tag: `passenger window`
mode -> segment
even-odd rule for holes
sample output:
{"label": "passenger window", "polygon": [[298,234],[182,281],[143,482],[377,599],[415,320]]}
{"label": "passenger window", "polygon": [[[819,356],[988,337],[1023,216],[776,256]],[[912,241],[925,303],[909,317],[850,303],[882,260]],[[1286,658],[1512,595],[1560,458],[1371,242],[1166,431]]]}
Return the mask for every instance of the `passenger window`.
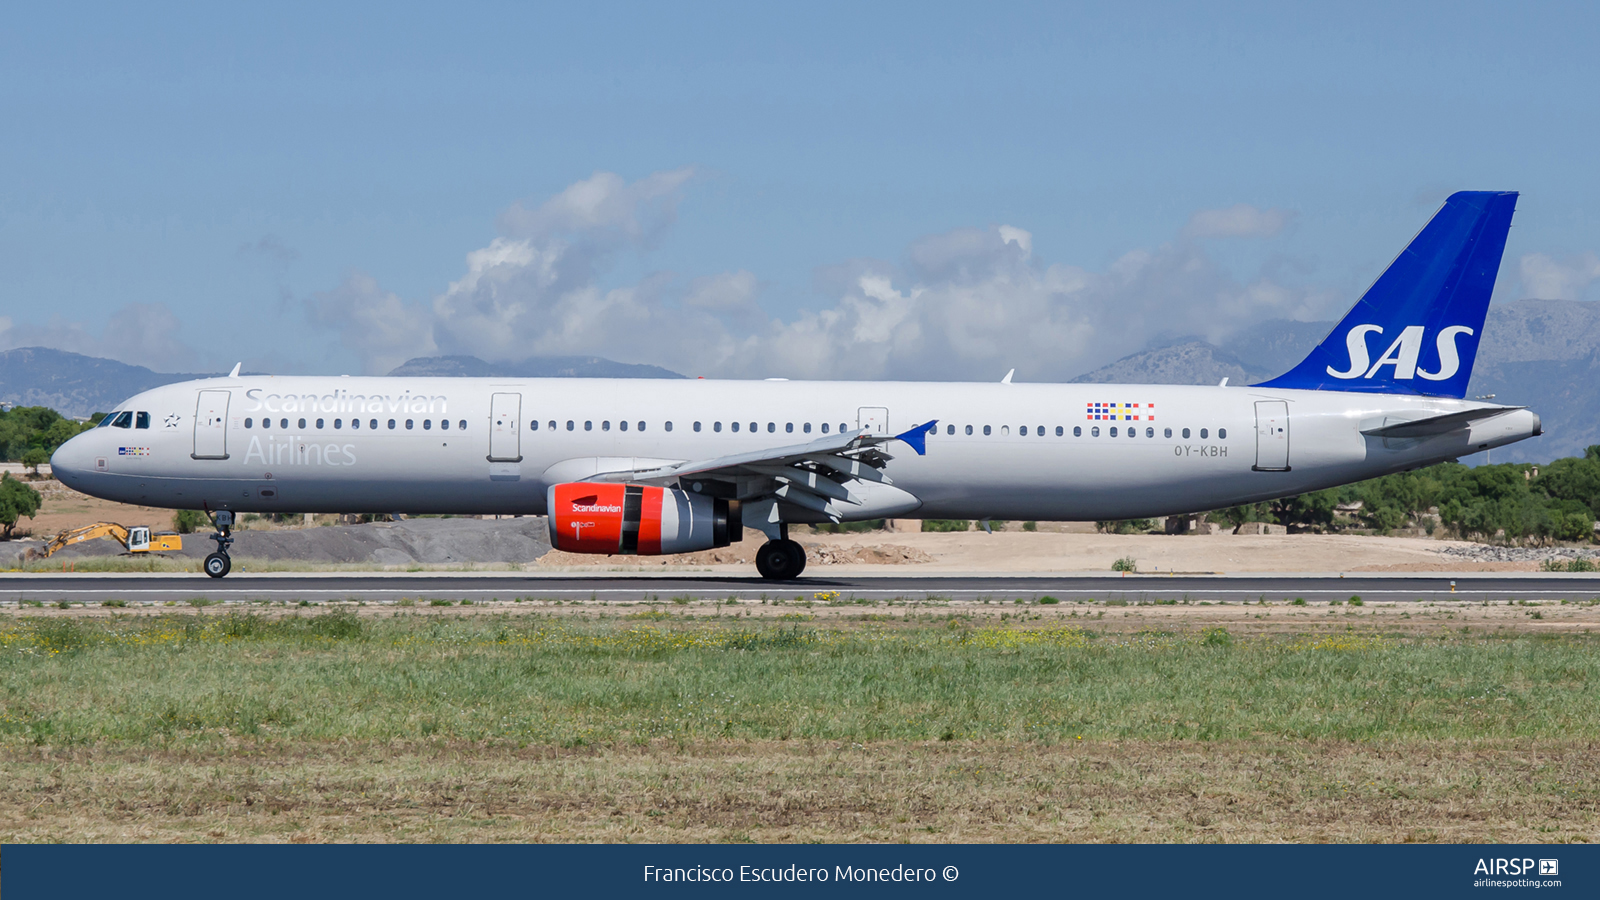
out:
{"label": "passenger window", "polygon": [[1128,427],[1128,438],[1136,438],[1138,433],[1137,427]]}
{"label": "passenger window", "polygon": [[848,430],[848,425],[844,423],[841,423],[837,431],[842,434]]}
{"label": "passenger window", "polygon": [[803,424],[802,428],[803,432],[808,434],[812,431],[811,423],[808,422]]}
{"label": "passenger window", "polygon": [[298,420],[297,427],[303,431],[306,427],[306,419],[302,418]]}
{"label": "passenger window", "polygon": [[286,417],[280,420],[280,428],[287,430],[289,427],[289,421]]}
{"label": "passenger window", "polygon": [[333,423],[334,429],[338,430],[342,430],[342,419],[335,419]]}
{"label": "passenger window", "polygon": [[619,430],[623,431],[627,431],[629,423],[625,420],[621,420],[618,424]]}
{"label": "passenger window", "polygon": [[[1046,435],[1045,427],[1041,425],[1042,426],[1036,426],[1036,434],[1041,437]],[[1058,433],[1059,435],[1059,428]]]}
{"label": "passenger window", "polygon": [[150,426],[150,413],[146,411],[141,411],[136,413],[136,423],[135,427],[139,429],[148,429]]}
{"label": "passenger window", "polygon": [[352,429],[361,429],[361,423],[359,419],[353,419],[351,422]]}
{"label": "passenger window", "polygon": [[965,433],[967,436],[971,436],[974,430],[972,425],[966,425],[965,428]]}
{"label": "passenger window", "polygon": [[1080,425],[1073,428],[1073,437],[1081,437],[1082,430]]}
{"label": "passenger window", "polygon": [[[550,420],[547,424],[548,429],[555,432],[558,428],[558,423],[554,420]],[[459,427],[464,430],[465,428],[465,420],[462,420]]]}
{"label": "passenger window", "polygon": [[821,433],[825,434],[829,433],[829,425],[826,423],[822,423],[820,427]]}
{"label": "passenger window", "polygon": [[713,431],[719,433],[722,431],[722,423],[719,421],[713,423]]}
{"label": "passenger window", "polygon": [[[539,431],[539,420],[530,420],[530,431]],[[447,428],[448,426],[447,419],[441,426]]]}
{"label": "passenger window", "polygon": [[1028,436],[1029,433],[1028,426],[1020,426],[1019,431],[1019,436]]}
{"label": "passenger window", "polygon": [[1001,426],[1001,434],[1004,436],[1009,436],[1010,432],[1009,426]]}
{"label": "passenger window", "polygon": [[[673,429],[673,424],[670,420],[664,422],[664,430],[670,433]],[[698,421],[695,425],[697,431],[699,426],[699,425]]]}
{"label": "passenger window", "polygon": [[603,420],[601,431],[609,431],[611,426],[610,420]]}
{"label": "passenger window", "polygon": [[641,432],[646,431],[646,422],[642,420],[637,423],[637,430]]}
{"label": "passenger window", "polygon": [[[458,430],[465,430],[467,427],[467,420],[458,420]],[[552,430],[555,428],[555,423],[551,421],[550,426]]]}
{"label": "passenger window", "polygon": [[[379,427],[378,420],[374,418],[369,420],[369,429],[375,430]],[[391,428],[393,426],[391,420]]]}
{"label": "passenger window", "polygon": [[325,424],[325,420],[319,418],[316,421],[316,428],[320,430],[324,428]]}
{"label": "passenger window", "polygon": [[431,430],[432,425],[431,420],[423,420],[423,430]]}
{"label": "passenger window", "polygon": [[397,426],[397,421],[394,419],[388,419],[387,422],[387,428],[390,430],[395,430]]}
{"label": "passenger window", "polygon": [[985,425],[983,428],[983,434],[988,437],[991,433],[991,426]]}
{"label": "passenger window", "polygon": [[946,434],[952,436],[955,434],[956,430],[955,426],[952,424],[948,424],[947,427]]}
{"label": "passenger window", "polygon": [[253,418],[248,417],[244,419],[244,427],[247,429],[253,427]]}
{"label": "passenger window", "polygon": [[566,424],[566,428],[569,432],[574,430],[575,424],[573,420],[567,420]]}
{"label": "passenger window", "polygon": [[[442,419],[440,424],[441,430],[449,430],[450,426],[450,421],[446,419]],[[535,421],[535,427],[537,427],[537,423]]]}
{"label": "passenger window", "polygon": [[1154,431],[1153,427],[1147,427],[1146,432],[1146,438],[1154,438]]}
{"label": "passenger window", "polygon": [[1118,437],[1118,428],[1114,426],[1109,428],[1109,433],[1108,431],[1110,437]]}
{"label": "passenger window", "polygon": [[1170,439],[1172,436],[1172,429],[1169,427],[1164,429],[1164,437]]}
{"label": "passenger window", "polygon": [[1191,432],[1189,428],[1183,428],[1181,434],[1182,438],[1187,439],[1191,437]]}
{"label": "passenger window", "polygon": [[1205,439],[1209,437],[1208,430],[1209,429],[1203,428],[1200,431],[1200,438]]}
{"label": "passenger window", "polygon": [[749,423],[749,432],[754,433],[758,431],[758,423],[754,422]]}
{"label": "passenger window", "polygon": [[1064,436],[1064,428],[1061,426],[1057,426],[1055,432],[1057,437]]}
{"label": "passenger window", "polygon": [[585,431],[593,431],[593,424],[592,420],[585,420],[584,427]]}
{"label": "passenger window", "polygon": [[701,422],[697,421],[693,423],[692,430],[696,432],[700,432],[702,427]]}
{"label": "passenger window", "polygon": [[1091,427],[1091,436],[1096,437],[1100,436],[1100,430],[1098,426]]}
{"label": "passenger window", "polygon": [[741,425],[742,424],[736,421],[731,423],[731,430],[736,433],[739,432]]}
{"label": "passenger window", "polygon": [[786,423],[786,433],[794,433],[794,423]]}
{"label": "passenger window", "polygon": [[1226,429],[1220,428],[1218,430],[1218,439],[1226,439],[1227,435]]}

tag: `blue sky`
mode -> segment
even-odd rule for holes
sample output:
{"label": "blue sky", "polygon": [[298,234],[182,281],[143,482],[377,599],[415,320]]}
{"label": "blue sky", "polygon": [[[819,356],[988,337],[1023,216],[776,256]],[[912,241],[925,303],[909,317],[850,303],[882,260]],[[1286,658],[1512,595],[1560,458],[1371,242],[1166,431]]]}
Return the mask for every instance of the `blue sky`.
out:
{"label": "blue sky", "polygon": [[1598,296],[1600,213],[1597,8],[1589,4],[1353,6],[969,5],[495,5],[47,6],[11,9],[0,46],[0,344],[49,344],[171,370],[246,365],[275,372],[376,372],[414,352],[472,352],[487,358],[570,352],[661,364],[692,374],[988,378],[1013,365],[1036,380],[1066,378],[1158,339],[1191,333],[1215,339],[1260,318],[1327,318],[1352,301],[1453,189],[1522,190],[1497,296]]}

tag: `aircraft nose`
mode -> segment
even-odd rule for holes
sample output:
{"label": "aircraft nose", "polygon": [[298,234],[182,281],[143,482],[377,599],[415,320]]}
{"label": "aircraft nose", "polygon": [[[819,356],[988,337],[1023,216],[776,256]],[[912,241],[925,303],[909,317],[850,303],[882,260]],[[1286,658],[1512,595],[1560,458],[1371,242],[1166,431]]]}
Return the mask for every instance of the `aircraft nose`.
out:
{"label": "aircraft nose", "polygon": [[93,469],[93,451],[90,445],[91,432],[75,436],[64,443],[53,453],[50,462],[52,472],[55,478],[66,486],[78,489],[81,482]]}

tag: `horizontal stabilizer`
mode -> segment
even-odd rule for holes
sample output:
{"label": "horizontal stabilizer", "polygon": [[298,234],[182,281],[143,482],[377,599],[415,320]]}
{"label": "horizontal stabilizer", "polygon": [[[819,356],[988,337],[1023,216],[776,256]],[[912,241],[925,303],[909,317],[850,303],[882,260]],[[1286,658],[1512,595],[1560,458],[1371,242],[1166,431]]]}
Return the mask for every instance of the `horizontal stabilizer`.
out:
{"label": "horizontal stabilizer", "polygon": [[1442,434],[1464,427],[1474,421],[1493,417],[1526,407],[1489,407],[1382,425],[1374,428],[1363,429],[1362,433],[1369,436],[1389,438],[1414,438]]}

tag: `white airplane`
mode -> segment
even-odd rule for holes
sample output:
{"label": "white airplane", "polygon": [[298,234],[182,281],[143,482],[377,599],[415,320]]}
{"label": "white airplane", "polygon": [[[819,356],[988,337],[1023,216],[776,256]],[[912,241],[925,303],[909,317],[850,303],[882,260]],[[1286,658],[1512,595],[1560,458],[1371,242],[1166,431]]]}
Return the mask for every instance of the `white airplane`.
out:
{"label": "white airplane", "polygon": [[136,395],[53,454],[53,471],[64,484],[99,498],[151,506],[203,509],[214,518],[217,550],[204,561],[208,575],[227,575],[233,516],[243,512],[546,514],[555,548],[597,554],[668,554],[720,547],[741,539],[741,524],[767,535],[755,564],[766,579],[791,579],[804,570],[805,553],[788,535],[788,525],[897,517],[1106,520],[1182,514],[1287,496],[1437,463],[1542,434],[1539,417],[1528,409],[1463,400],[1516,201],[1516,193],[1455,193],[1307,359],[1280,378],[1249,386],[1058,384],[859,382],[240,376],[176,383]]}

